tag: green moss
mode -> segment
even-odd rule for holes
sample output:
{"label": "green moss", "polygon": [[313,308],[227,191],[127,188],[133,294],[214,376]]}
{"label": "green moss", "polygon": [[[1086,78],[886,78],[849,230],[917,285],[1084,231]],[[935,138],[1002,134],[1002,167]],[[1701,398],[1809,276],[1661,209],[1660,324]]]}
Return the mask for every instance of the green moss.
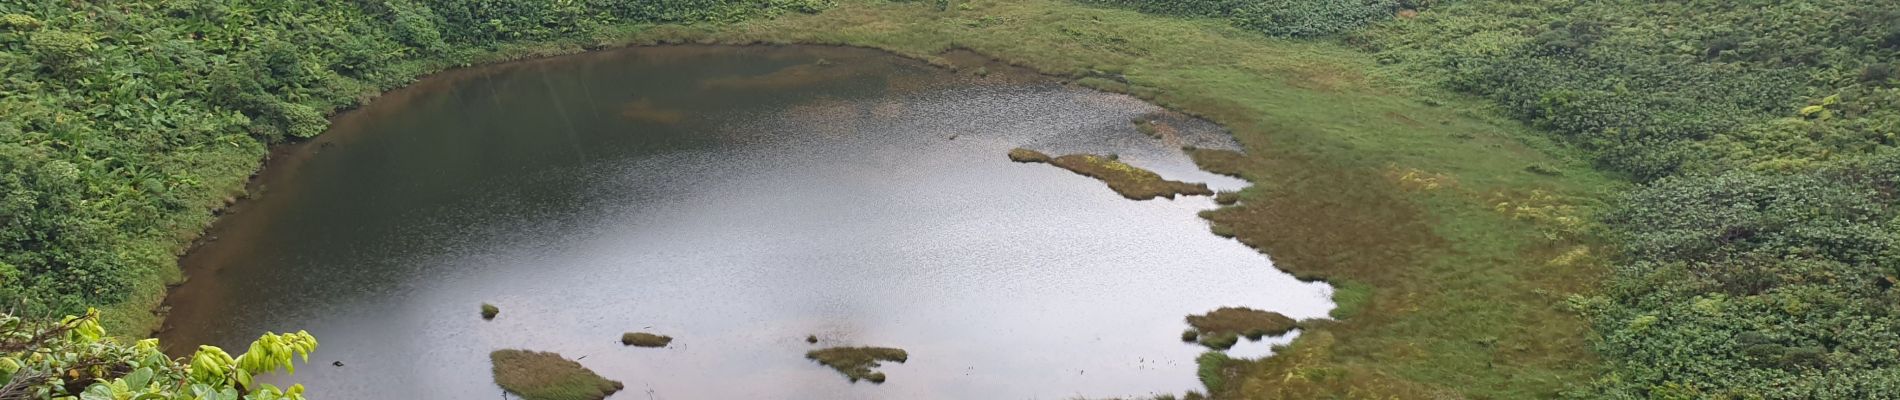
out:
{"label": "green moss", "polygon": [[1182,332],[1180,337],[1183,342],[1193,342],[1197,341],[1200,335],[1198,331],[1193,329],[1187,329]]}
{"label": "green moss", "polygon": [[623,345],[652,348],[657,347],[665,347],[674,339],[669,336],[661,335],[643,332],[627,332],[620,338]]}
{"label": "green moss", "polygon": [[499,312],[499,308],[491,304],[485,303],[481,305],[480,312],[483,319],[487,320],[491,320],[497,316]]}
{"label": "green moss", "polygon": [[835,347],[809,351],[805,357],[843,373],[851,381],[868,380],[875,383],[882,383],[886,380],[885,374],[871,370],[881,365],[879,361],[888,361],[902,363],[907,361],[908,353],[902,349],[875,347]]}
{"label": "green moss", "polygon": [[492,351],[491,359],[495,381],[504,389],[520,396],[526,400],[601,400],[625,387],[622,383],[601,377],[575,361],[569,360],[556,353],[511,349]]}

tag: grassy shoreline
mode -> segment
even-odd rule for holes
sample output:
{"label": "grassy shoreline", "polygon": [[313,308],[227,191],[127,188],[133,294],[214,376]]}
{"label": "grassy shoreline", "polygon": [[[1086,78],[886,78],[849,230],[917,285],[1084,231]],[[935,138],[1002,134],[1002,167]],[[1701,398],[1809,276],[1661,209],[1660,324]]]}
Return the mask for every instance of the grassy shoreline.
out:
{"label": "grassy shoreline", "polygon": [[[1497,116],[1476,100],[1410,87],[1378,70],[1370,56],[1332,43],[1272,39],[1235,29],[1221,22],[1174,19],[1050,0],[967,2],[942,12],[929,5],[849,0],[826,12],[713,26],[624,26],[584,39],[506,46],[463,63],[414,61],[415,71],[543,57],[616,46],[670,44],[817,44],[868,47],[957,69],[944,53],[962,48],[1102,90],[1122,92],[1227,126],[1247,150],[1245,157],[1196,156],[1205,169],[1241,176],[1255,182],[1237,205],[1206,213],[1215,227],[1272,256],[1278,267],[1308,279],[1323,279],[1339,287],[1337,321],[1315,324],[1282,355],[1259,361],[1226,361],[1215,370],[1225,378],[1215,397],[1306,397],[1332,395],[1423,397],[1442,393],[1482,398],[1546,397],[1597,374],[1597,363],[1586,347],[1587,326],[1561,306],[1566,295],[1589,290],[1601,269],[1588,254],[1588,238],[1561,222],[1616,184],[1520,125]],[[106,310],[114,327],[150,327],[159,322],[149,314],[176,273],[151,277],[158,289]],[[1555,166],[1559,175],[1526,172],[1531,165]],[[225,186],[241,185],[246,176],[232,176]]]}

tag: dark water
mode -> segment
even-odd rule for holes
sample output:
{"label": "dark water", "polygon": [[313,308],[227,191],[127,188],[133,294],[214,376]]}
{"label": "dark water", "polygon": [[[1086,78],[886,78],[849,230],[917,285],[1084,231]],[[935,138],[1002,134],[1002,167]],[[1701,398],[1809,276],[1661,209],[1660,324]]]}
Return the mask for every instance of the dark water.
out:
{"label": "dark water", "polygon": [[[816,47],[671,47],[622,50],[453,72],[424,81],[343,116],[323,139],[281,152],[261,181],[261,197],[238,208],[210,233],[220,238],[185,259],[193,280],[175,291],[165,342],[179,352],[205,343],[238,348],[264,331],[308,329],[323,343],[315,357],[292,378],[326,399],[498,399],[486,355],[499,347],[557,351],[627,385],[617,399],[764,398],[1042,399],[1178,393],[1199,387],[1192,359],[1203,349],[1177,340],[1185,315],[1228,305],[1252,306],[1299,318],[1322,317],[1330,307],[1328,286],[1297,281],[1242,244],[1213,235],[1195,212],[1215,206],[1208,197],[1129,202],[1094,180],[1046,165],[1010,163],[1004,152],[1018,145],[1053,153],[1105,152],[1167,176],[1232,190],[1246,183],[1195,170],[1178,146],[1232,147],[1231,139],[1204,121],[1176,120],[1180,133],[1158,141],[1138,133],[1128,120],[1159,109],[1128,97],[1074,88],[1003,70],[979,79],[869,50]],[[885,366],[888,384],[854,383],[804,358],[808,333],[824,339],[819,345],[874,345],[907,348],[911,362]],[[628,348],[616,342],[621,332],[644,330],[676,337],[670,349]],[[483,301],[500,305],[501,317],[486,323],[476,314]],[[1234,355],[1264,356],[1266,344],[1243,344]]]}

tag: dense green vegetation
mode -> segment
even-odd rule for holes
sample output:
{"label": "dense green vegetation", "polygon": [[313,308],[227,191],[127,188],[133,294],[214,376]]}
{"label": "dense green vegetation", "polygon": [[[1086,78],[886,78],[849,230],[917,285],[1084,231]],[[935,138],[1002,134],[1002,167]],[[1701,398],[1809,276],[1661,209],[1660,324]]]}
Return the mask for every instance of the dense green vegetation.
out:
{"label": "dense green vegetation", "polygon": [[[829,2],[786,0],[569,1],[433,0],[322,3],[307,0],[83,2],[3,0],[0,6],[0,300],[41,316],[102,304],[130,304],[120,324],[131,326],[173,275],[174,253],[211,219],[206,211],[236,196],[268,144],[322,133],[325,114],[447,66],[515,56],[542,46],[671,40],[831,43],[873,46],[939,62],[943,50],[968,48],[1103,89],[1129,92],[1230,126],[1249,154],[1196,156],[1207,167],[1261,183],[1238,195],[1239,204],[1208,214],[1218,230],[1271,253],[1280,267],[1339,286],[1340,322],[1318,322],[1278,357],[1201,364],[1214,397],[1542,397],[1564,390],[1590,398],[1900,398],[1900,307],[1900,177],[1900,71],[1900,9],[1889,2],[1795,1],[1215,0],[956,1],[925,5],[856,0],[824,14],[705,28],[629,29],[645,22],[737,21],[748,16],[820,9]],[[1564,157],[1570,150],[1640,185],[1612,202],[1593,202],[1605,182]],[[1550,147],[1512,123],[1489,120],[1470,99],[1436,92],[1458,90],[1571,146]],[[1583,325],[1555,305],[1566,302],[1596,328],[1595,350],[1610,364],[1599,371],[1578,344]],[[1077,3],[1220,21],[1158,18]],[[1366,52],[1341,51],[1334,39]],[[1614,266],[1600,272],[1595,254]]]}
{"label": "dense green vegetation", "polygon": [[109,304],[108,323],[127,329],[145,329],[151,317],[138,315],[154,305],[165,281],[176,277],[175,254],[212,219],[209,210],[243,195],[243,179],[255,169],[268,144],[317,135],[327,128],[326,113],[355,105],[430,71],[495,57],[508,57],[511,46],[581,39],[648,22],[732,21],[749,16],[794,11],[813,12],[827,5],[826,0],[666,0],[658,1],[414,0],[327,2],[308,0],[196,0],[129,2],[89,2],[0,0],[0,269],[0,304],[23,304],[24,315],[75,313],[89,306]]}
{"label": "dense green vegetation", "polygon": [[216,346],[202,346],[186,363],[161,353],[157,339],[144,339],[128,345],[106,335],[95,309],[80,317],[69,316],[57,322],[29,320],[0,313],[0,399],[176,400],[301,400],[304,389],[298,384],[286,389],[253,381],[253,376],[285,370],[294,373],[296,360],[306,361],[319,344],[309,333],[281,334],[267,333],[251,344],[248,351],[235,358]]}
{"label": "dense green vegetation", "polygon": [[1604,294],[1576,300],[1594,321],[1612,371],[1583,392],[1588,397],[1883,398],[1900,396],[1900,354],[1891,349],[1900,339],[1900,295],[1890,290],[1900,275],[1900,217],[1895,181],[1900,174],[1900,95],[1892,62],[1900,59],[1900,8],[1888,1],[1755,1],[1451,2],[1354,36],[1387,62],[1494,101],[1500,108],[1589,150],[1600,166],[1645,184],[1602,212],[1607,238],[1620,254]]}
{"label": "dense green vegetation", "polygon": [[[1890,289],[1900,281],[1900,217],[1894,176],[1900,176],[1900,101],[1895,62],[1900,59],[1900,7],[1892,3],[1836,0],[1760,1],[1460,1],[1402,3],[1403,17],[1358,31],[1332,30],[1413,80],[1482,96],[1504,111],[1588,152],[1598,165],[1644,185],[1600,211],[1604,237],[1615,251],[1615,265],[1602,295],[1572,299],[1593,321],[1600,338],[1597,349],[1613,363],[1609,372],[1577,393],[1585,397],[1884,398],[1900,396],[1900,356],[1890,345],[1900,339],[1900,296]],[[1222,17],[1273,36],[1301,36],[1303,32],[1257,26],[1258,14],[1242,11],[1250,2],[1099,1],[1172,14]],[[1339,14],[1310,14],[1314,24],[1341,25]]]}

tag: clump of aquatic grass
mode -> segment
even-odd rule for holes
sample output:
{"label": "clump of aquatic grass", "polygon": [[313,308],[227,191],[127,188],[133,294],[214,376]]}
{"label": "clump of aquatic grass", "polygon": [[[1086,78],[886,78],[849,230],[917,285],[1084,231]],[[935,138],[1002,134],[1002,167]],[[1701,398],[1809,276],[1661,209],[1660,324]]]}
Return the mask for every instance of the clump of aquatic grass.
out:
{"label": "clump of aquatic grass", "polygon": [[1143,118],[1137,118],[1131,121],[1137,130],[1141,133],[1152,138],[1161,138],[1162,135],[1156,121],[1154,120]]}
{"label": "clump of aquatic grass", "polygon": [[1008,155],[1010,159],[1015,162],[1042,163],[1050,162],[1051,158],[1047,155],[1038,151],[1021,148],[1016,148],[1009,151]]}
{"label": "clump of aquatic grass", "polygon": [[[1238,337],[1244,336],[1250,340],[1258,340],[1269,335],[1281,335],[1297,327],[1297,321],[1278,313],[1239,307],[1223,307],[1205,314],[1187,316],[1187,321],[1197,335],[1201,344],[1210,348],[1223,350],[1230,348],[1238,342]],[[1183,339],[1188,338],[1184,332]]]}
{"label": "clump of aquatic grass", "polygon": [[815,344],[818,342],[818,338],[814,335],[808,335],[806,339],[804,340],[809,344]]}
{"label": "clump of aquatic grass", "polygon": [[1200,334],[1197,330],[1191,329],[1187,329],[1182,332],[1181,337],[1182,342],[1194,342],[1198,340]]}
{"label": "clump of aquatic grass", "polygon": [[1179,195],[1214,195],[1213,191],[1204,184],[1166,180],[1156,173],[1121,162],[1116,155],[1074,154],[1051,158],[1045,154],[1027,149],[1017,148],[1009,152],[1011,160],[1019,162],[1047,163],[1103,181],[1113,190],[1130,200],[1146,200],[1161,197],[1173,198]]}
{"label": "clump of aquatic grass", "polygon": [[601,377],[577,362],[567,359],[556,353],[513,349],[492,351],[491,359],[495,381],[504,389],[528,400],[601,400],[625,387],[622,383]]}
{"label": "clump of aquatic grass", "polygon": [[650,348],[666,346],[674,339],[669,336],[655,334],[643,332],[627,332],[621,337],[621,341],[624,345]]}
{"label": "clump of aquatic grass", "polygon": [[879,361],[888,361],[900,363],[906,362],[908,358],[907,352],[901,349],[877,347],[834,347],[810,351],[806,354],[807,358],[834,369],[845,375],[851,381],[868,380],[874,383],[883,383],[887,377],[881,372],[872,371],[881,365]]}
{"label": "clump of aquatic grass", "polygon": [[1225,353],[1210,351],[1202,354],[1196,360],[1198,367],[1197,374],[1210,392],[1219,393],[1226,384],[1226,365],[1232,361]]}
{"label": "clump of aquatic grass", "polygon": [[492,320],[498,315],[499,311],[498,307],[488,303],[483,303],[480,309],[482,318],[486,320]]}

